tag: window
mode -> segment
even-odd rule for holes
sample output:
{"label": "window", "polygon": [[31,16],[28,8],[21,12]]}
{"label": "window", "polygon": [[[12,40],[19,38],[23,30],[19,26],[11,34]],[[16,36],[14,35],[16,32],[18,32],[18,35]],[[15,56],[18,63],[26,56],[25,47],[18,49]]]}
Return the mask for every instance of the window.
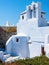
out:
{"label": "window", "polygon": [[22,16],[22,19],[24,19],[24,16]]}
{"label": "window", "polygon": [[19,40],[20,39],[16,38],[16,42],[19,42]]}
{"label": "window", "polygon": [[45,16],[45,12],[41,12],[41,18],[44,18]]}
{"label": "window", "polygon": [[41,18],[43,18],[43,15],[41,13]]}

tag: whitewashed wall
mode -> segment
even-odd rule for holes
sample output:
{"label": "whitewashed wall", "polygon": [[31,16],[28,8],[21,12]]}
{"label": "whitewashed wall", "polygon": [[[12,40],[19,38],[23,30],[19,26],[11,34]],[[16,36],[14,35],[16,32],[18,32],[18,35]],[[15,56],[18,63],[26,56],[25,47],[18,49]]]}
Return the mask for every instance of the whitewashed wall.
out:
{"label": "whitewashed wall", "polygon": [[[28,38],[24,36],[19,36],[15,35],[13,36],[12,36],[10,40],[7,41],[6,46],[7,53],[10,53],[11,55],[18,56],[25,58],[29,57],[29,50],[28,41],[29,39]],[[17,37],[19,40],[19,42],[16,42]]]}

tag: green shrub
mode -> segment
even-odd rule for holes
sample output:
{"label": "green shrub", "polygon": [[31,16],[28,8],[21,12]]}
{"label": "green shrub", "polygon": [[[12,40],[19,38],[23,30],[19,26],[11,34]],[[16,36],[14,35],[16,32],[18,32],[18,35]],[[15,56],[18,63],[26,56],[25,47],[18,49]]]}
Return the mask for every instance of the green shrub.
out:
{"label": "green shrub", "polygon": [[15,61],[17,63],[19,64],[17,65],[49,65],[49,58],[48,58],[45,56],[39,56],[41,57],[36,57],[28,59]]}
{"label": "green shrub", "polygon": [[[45,56],[39,56],[41,57],[36,57],[27,59],[23,60],[25,59],[21,60],[18,60],[13,63],[16,63],[16,65],[49,65],[49,58],[48,58]],[[0,60],[0,65],[2,65],[2,62]],[[12,65],[12,64],[11,63],[11,65]]]}

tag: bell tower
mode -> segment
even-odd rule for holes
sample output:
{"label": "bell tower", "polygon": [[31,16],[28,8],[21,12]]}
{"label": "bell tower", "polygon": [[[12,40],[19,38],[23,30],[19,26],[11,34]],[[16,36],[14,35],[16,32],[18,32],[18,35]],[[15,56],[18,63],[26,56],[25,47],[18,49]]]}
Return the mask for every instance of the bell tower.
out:
{"label": "bell tower", "polygon": [[23,21],[27,21],[31,19],[32,23],[33,23],[33,27],[40,27],[47,26],[47,22],[45,18],[45,12],[42,11],[41,7],[41,3],[40,2],[34,3],[36,2],[32,2],[31,5],[29,5],[27,6],[25,11],[20,14],[20,20]]}

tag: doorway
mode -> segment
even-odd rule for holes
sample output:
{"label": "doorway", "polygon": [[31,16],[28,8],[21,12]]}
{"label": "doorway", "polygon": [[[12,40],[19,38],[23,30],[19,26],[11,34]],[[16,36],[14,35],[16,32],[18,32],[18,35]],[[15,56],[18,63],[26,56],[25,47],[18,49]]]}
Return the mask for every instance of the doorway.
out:
{"label": "doorway", "polygon": [[45,55],[44,47],[45,46],[41,47],[41,54],[44,55]]}

